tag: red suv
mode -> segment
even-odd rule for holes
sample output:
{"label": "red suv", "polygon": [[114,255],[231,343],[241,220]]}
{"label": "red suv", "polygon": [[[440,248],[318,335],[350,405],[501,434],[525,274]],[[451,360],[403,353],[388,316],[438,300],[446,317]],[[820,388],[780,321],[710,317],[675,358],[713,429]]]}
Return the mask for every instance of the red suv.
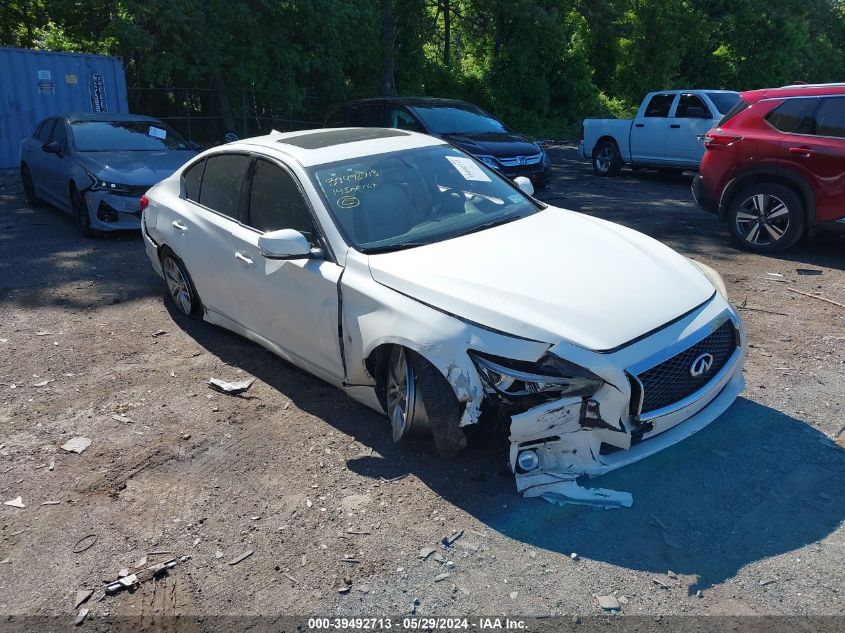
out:
{"label": "red suv", "polygon": [[741,93],[741,99],[704,138],[706,150],[700,166],[700,174],[693,180],[693,195],[700,206],[727,222],[734,240],[748,250],[766,253],[786,249],[803,237],[811,226],[823,223],[836,223],[845,229],[845,84],[797,85]]}

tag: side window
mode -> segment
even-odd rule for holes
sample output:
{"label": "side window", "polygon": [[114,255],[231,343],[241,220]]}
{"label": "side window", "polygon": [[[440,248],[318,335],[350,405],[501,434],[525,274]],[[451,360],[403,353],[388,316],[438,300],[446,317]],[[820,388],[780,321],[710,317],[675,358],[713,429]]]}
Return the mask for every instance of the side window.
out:
{"label": "side window", "polygon": [[187,199],[195,202],[199,201],[200,186],[205,165],[205,159],[185,170],[182,175],[183,196]]}
{"label": "side window", "polygon": [[62,152],[66,152],[67,148],[67,138],[65,122],[61,119],[57,119],[51,139],[51,141],[58,143]]}
{"label": "side window", "polygon": [[673,94],[659,94],[652,97],[646,108],[644,115],[646,117],[668,117],[675,95]]}
{"label": "side window", "polygon": [[45,144],[48,143],[52,135],[53,129],[55,125],[56,119],[54,118],[50,118],[45,120],[39,130],[38,140]]}
{"label": "side window", "polygon": [[712,115],[708,107],[700,97],[694,94],[681,94],[675,116],[677,118],[687,118],[710,119]]}
{"label": "side window", "polygon": [[255,229],[265,232],[288,228],[302,232],[313,245],[315,242],[314,223],[308,207],[291,175],[283,169],[265,160],[256,160],[251,183],[248,224]]}
{"label": "side window", "polygon": [[809,134],[813,133],[813,124],[812,113],[818,102],[818,98],[796,98],[787,100],[767,115],[766,119],[773,127],[782,132],[786,133]]}
{"label": "side window", "polygon": [[224,154],[210,157],[206,160],[206,164],[203,176],[199,202],[206,207],[235,219],[239,219],[238,211],[241,192],[250,160],[249,156],[234,154]]}
{"label": "side window", "polygon": [[831,97],[827,98],[823,98],[815,116],[816,128],[816,135],[823,136],[845,138],[845,97]]}
{"label": "side window", "polygon": [[346,110],[342,105],[331,110],[328,114],[326,120],[326,127],[344,127],[346,124]]}
{"label": "side window", "polygon": [[387,127],[420,132],[424,132],[423,128],[410,112],[402,108],[393,107],[388,110]]}
{"label": "side window", "polygon": [[381,104],[362,104],[364,105],[352,106],[349,125],[355,127],[379,127],[383,125],[382,118],[382,108]]}

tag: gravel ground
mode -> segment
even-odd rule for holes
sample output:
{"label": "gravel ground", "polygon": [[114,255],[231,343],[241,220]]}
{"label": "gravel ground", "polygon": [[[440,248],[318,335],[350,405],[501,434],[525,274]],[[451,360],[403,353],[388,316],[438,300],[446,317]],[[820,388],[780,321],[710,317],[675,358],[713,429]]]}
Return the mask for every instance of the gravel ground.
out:
{"label": "gravel ground", "polygon": [[[3,502],[21,496],[26,508],[0,506],[0,614],[73,616],[77,590],[98,590],[87,605],[93,616],[341,614],[352,615],[594,615],[603,613],[596,596],[616,595],[623,615],[842,614],[845,582],[845,500],[839,487],[845,474],[845,309],[789,291],[795,289],[845,303],[845,238],[827,234],[808,240],[786,255],[765,258],[732,249],[725,228],[691,203],[688,176],[669,178],[645,172],[598,180],[571,147],[553,149],[556,174],[549,202],[632,226],[721,271],[749,329],[748,389],[721,419],[675,448],[594,481],[595,485],[633,492],[634,507],[622,510],[558,507],[517,495],[502,446],[484,442],[450,463],[436,458],[426,441],[395,447],[385,419],[244,339],[210,325],[184,319],[164,299],[164,284],[152,271],[136,234],[82,240],[68,217],[52,208],[27,208],[16,172],[0,173],[0,492]],[[104,583],[140,562],[155,563],[172,557],[191,556],[159,579],[98,602]],[[209,377],[235,380],[251,376],[258,379],[245,398],[228,397],[206,388]],[[88,436],[92,445],[80,455],[59,448],[74,436]],[[463,535],[448,549],[439,542],[459,530]],[[417,555],[427,545],[436,549],[425,561]]]}

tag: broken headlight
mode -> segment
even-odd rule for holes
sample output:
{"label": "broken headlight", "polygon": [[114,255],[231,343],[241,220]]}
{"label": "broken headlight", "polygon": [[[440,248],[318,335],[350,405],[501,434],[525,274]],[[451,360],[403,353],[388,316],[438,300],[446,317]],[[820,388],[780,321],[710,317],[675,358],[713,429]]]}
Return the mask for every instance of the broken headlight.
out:
{"label": "broken headlight", "polygon": [[547,354],[537,362],[523,361],[503,358],[480,352],[470,350],[469,354],[486,386],[504,397],[517,399],[531,397],[541,400],[555,399],[566,396],[590,396],[600,388],[604,380],[586,369],[551,354]]}

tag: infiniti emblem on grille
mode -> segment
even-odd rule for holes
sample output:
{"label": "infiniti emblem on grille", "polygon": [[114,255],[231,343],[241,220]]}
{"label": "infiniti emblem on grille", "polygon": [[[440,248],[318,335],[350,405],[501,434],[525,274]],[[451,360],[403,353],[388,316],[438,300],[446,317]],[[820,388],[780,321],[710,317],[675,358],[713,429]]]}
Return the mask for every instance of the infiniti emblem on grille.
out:
{"label": "infiniti emblem on grille", "polygon": [[707,374],[711,369],[714,362],[714,358],[712,354],[708,353],[704,353],[696,358],[691,364],[689,371],[692,377],[697,378]]}

